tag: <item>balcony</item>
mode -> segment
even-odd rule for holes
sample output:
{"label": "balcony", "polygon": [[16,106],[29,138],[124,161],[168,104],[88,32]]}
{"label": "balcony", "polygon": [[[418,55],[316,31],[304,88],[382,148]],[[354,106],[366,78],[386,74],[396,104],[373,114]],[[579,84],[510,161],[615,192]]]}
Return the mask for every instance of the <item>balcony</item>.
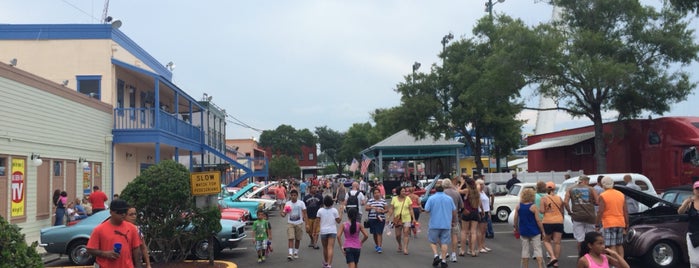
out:
{"label": "balcony", "polygon": [[[132,142],[162,142],[167,143],[167,137],[183,142],[197,144],[201,143],[202,133],[201,127],[192,125],[187,115],[171,114],[159,109],[149,108],[114,108],[114,127],[113,132],[115,136],[114,139],[117,143],[121,142],[125,143]],[[158,120],[156,120],[156,111],[158,114]],[[146,137],[149,135],[155,137]]]}

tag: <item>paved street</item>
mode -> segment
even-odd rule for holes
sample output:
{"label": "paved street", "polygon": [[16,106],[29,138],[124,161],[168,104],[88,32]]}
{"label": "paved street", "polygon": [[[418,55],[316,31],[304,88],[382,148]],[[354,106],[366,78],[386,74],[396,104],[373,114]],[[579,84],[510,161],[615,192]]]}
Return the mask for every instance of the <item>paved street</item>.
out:
{"label": "paved street", "polygon": [[[288,265],[300,267],[322,267],[322,252],[308,247],[309,240],[307,236],[301,241],[300,258],[293,261],[287,261],[286,221],[274,212],[269,216],[273,227],[273,247],[275,251],[267,259],[266,263],[258,264],[251,238],[246,239],[240,247],[232,250],[224,250],[218,259],[232,261],[240,267],[274,267]],[[411,238],[410,247],[410,255],[406,256],[396,252],[396,242],[394,236],[384,237],[384,254],[378,254],[373,251],[374,245],[371,238],[364,243],[359,265],[361,267],[431,267],[432,254],[425,234],[429,215],[423,212],[420,221],[423,232],[419,234],[417,239]],[[486,245],[494,250],[489,253],[483,253],[476,257],[458,257],[458,263],[449,263],[450,267],[520,267],[519,259],[521,246],[520,241],[514,238],[511,228],[505,223],[495,223],[494,226],[496,234],[495,238],[486,240]],[[564,238],[562,245],[562,256],[559,262],[559,267],[575,267],[577,258],[575,241],[571,238]],[[344,257],[336,244],[333,267],[346,267]],[[67,259],[63,256],[60,260],[49,263],[46,267],[55,267],[68,265]],[[631,267],[644,267],[636,261],[631,263]],[[535,261],[531,260],[530,267],[536,267]]]}

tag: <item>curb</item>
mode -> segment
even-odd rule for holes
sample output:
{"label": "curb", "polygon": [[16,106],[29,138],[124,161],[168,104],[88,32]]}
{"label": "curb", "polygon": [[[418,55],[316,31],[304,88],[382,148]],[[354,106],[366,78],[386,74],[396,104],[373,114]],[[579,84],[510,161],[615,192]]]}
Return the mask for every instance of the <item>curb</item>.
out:
{"label": "curb", "polygon": [[60,259],[61,255],[57,254],[47,253],[44,252],[39,254],[41,258],[43,263],[46,264],[57,260]]}

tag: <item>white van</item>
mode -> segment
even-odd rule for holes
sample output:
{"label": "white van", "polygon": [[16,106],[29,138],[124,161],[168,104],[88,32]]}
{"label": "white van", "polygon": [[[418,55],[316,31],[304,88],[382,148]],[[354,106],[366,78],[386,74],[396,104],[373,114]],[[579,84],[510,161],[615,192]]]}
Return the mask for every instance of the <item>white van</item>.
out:
{"label": "white van", "polygon": [[[626,174],[631,175],[633,183],[639,186],[643,192],[654,196],[658,196],[656,191],[650,180],[645,175],[634,173],[613,173],[611,174],[601,174],[585,175],[590,178],[589,184],[594,187],[597,183],[598,176],[607,176],[611,177],[616,185],[625,185],[623,178]],[[557,195],[559,195],[563,200],[568,189],[569,189],[573,186],[578,184],[579,177],[574,177],[564,181],[558,189]],[[570,217],[565,211],[564,222],[564,232],[570,234],[572,233],[572,222]],[[644,211],[649,208],[642,204],[639,204],[639,212]]]}

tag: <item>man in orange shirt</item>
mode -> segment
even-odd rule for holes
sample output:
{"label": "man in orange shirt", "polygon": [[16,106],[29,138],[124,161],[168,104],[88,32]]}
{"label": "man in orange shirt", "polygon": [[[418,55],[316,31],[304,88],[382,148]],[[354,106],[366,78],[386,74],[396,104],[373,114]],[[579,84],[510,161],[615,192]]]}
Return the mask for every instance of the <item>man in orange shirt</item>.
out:
{"label": "man in orange shirt", "polygon": [[94,186],[93,188],[93,192],[89,195],[88,199],[92,205],[92,213],[94,214],[100,211],[105,210],[105,203],[108,199],[106,195],[102,192],[98,186]]}
{"label": "man in orange shirt", "polygon": [[623,242],[627,227],[628,227],[628,212],[624,194],[617,190],[613,189],[614,183],[613,179],[607,176],[606,176],[600,181],[604,190],[600,195],[598,200],[599,206],[596,229],[603,228],[603,234],[606,247],[618,253],[623,259],[624,255]]}
{"label": "man in orange shirt", "polygon": [[101,267],[122,267],[120,268],[142,267],[142,254],[140,249],[141,239],[139,235],[138,230],[134,225],[125,220],[129,207],[127,203],[123,200],[113,200],[110,205],[110,219],[100,224],[94,229],[86,246],[87,253],[96,257],[96,262]]}

